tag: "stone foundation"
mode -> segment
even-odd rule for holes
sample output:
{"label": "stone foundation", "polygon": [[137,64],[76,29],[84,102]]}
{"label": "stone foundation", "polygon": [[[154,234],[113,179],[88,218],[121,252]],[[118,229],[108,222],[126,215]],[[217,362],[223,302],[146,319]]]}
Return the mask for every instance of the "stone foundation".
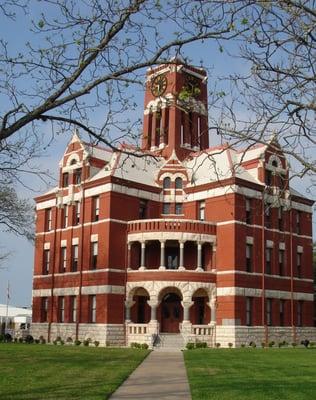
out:
{"label": "stone foundation", "polygon": [[[220,343],[221,347],[228,347],[228,343],[232,343],[234,347],[240,347],[243,343],[248,347],[250,342],[254,342],[257,346],[261,346],[261,343],[265,342],[265,331],[264,327],[258,326],[251,327],[239,326],[216,326],[216,337],[215,342]],[[267,332],[268,342],[274,341],[276,345],[281,342],[285,341],[290,344],[294,342],[294,341],[299,344],[302,340],[307,339],[313,342],[316,342],[316,328],[312,327],[296,327],[296,340],[294,340],[292,327],[268,327]]]}
{"label": "stone foundation", "polygon": [[[101,346],[125,346],[125,329],[123,324],[79,324],[78,338],[81,342],[90,338],[92,342],[99,341]],[[57,337],[61,337],[65,342],[68,337],[72,337],[73,341],[76,339],[76,324],[72,323],[65,323],[61,324],[55,323],[51,323],[51,333],[50,337],[53,342]],[[35,338],[42,336],[47,340],[48,338],[48,323],[33,323],[31,326],[31,335]]]}

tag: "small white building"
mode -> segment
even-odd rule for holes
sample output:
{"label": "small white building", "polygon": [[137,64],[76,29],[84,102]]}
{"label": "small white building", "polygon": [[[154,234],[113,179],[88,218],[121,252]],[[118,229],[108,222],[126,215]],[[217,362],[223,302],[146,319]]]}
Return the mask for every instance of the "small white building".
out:
{"label": "small white building", "polygon": [[27,334],[30,327],[31,322],[32,318],[32,312],[31,308],[21,307],[8,306],[8,310],[6,304],[0,304],[0,334],[6,333],[5,331],[15,337],[23,336],[23,334]]}

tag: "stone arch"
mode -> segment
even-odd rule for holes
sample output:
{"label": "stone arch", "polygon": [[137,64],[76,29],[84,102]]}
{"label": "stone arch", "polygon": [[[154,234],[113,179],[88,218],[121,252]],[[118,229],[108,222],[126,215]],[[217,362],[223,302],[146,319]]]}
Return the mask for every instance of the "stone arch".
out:
{"label": "stone arch", "polygon": [[[273,154],[272,154],[269,159],[268,161],[268,165],[273,168],[277,168],[282,169],[282,163],[280,159],[277,155]],[[276,167],[275,165],[276,163]]]}

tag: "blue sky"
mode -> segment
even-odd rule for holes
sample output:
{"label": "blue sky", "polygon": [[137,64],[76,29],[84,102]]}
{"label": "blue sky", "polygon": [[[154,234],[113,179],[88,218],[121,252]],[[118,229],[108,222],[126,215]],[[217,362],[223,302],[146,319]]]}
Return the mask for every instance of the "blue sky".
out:
{"label": "blue sky", "polygon": [[[0,303],[6,302],[6,291],[7,281],[10,280],[11,292],[11,304],[19,306],[26,306],[31,304],[32,277],[33,263],[33,246],[23,238],[17,237],[9,233],[0,232],[0,251],[9,251],[11,254],[7,261],[0,268]],[[201,60],[203,60],[203,65],[212,69],[212,73],[209,77],[209,88],[216,82],[218,92],[225,89],[225,82],[219,78],[223,75],[247,69],[248,66],[243,62],[237,59],[228,58],[226,52],[220,53],[218,44],[213,42],[206,42],[203,44],[192,44],[187,47],[184,53],[192,58],[194,64],[199,65]],[[20,18],[17,22],[5,20],[0,15],[0,37],[10,41],[10,46],[15,49],[20,49],[25,41],[31,38],[28,27],[32,18],[37,19],[41,9],[37,9],[35,13],[31,16]],[[57,137],[37,162],[43,169],[49,169],[56,178],[58,171],[58,163],[71,136],[71,132],[69,131]],[[35,177],[24,177],[25,181],[34,188],[34,192],[21,187],[17,188],[20,194],[25,197],[31,198],[49,189]],[[136,92],[136,100],[139,106],[137,110],[137,115],[133,114],[134,119],[142,117],[143,101],[143,92],[139,87]],[[295,187],[304,193],[306,188],[310,185],[310,181],[296,180]],[[102,122],[103,116],[103,112],[100,108],[93,116],[96,123]],[[43,132],[49,133],[50,125],[43,125]],[[225,44],[226,48],[230,46],[230,50],[234,50],[234,44]],[[215,144],[215,138],[210,137],[211,144]]]}

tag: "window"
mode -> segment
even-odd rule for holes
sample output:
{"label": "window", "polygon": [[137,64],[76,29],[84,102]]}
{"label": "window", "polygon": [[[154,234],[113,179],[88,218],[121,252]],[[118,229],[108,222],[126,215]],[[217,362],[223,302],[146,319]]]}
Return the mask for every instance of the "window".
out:
{"label": "window", "polygon": [[95,323],[96,321],[96,297],[95,295],[91,295],[90,297],[89,295],[89,322],[91,323]]}
{"label": "window", "polygon": [[65,301],[64,297],[59,297],[58,300],[58,322],[63,323],[64,321],[64,311]]}
{"label": "window", "polygon": [[43,271],[42,271],[44,275],[50,274],[49,273],[50,259],[50,251],[49,249],[45,249],[43,255]]}
{"label": "window", "polygon": [[285,251],[282,249],[280,249],[279,252],[279,275],[282,276],[284,275],[285,256]]}
{"label": "window", "polygon": [[198,218],[199,220],[204,221],[205,219],[205,201],[200,201],[198,204],[198,215],[199,213]]}
{"label": "window", "polygon": [[163,214],[170,214],[170,203],[164,203],[163,206]]}
{"label": "window", "polygon": [[92,202],[93,212],[92,218],[93,222],[95,222],[99,220],[99,211],[100,201],[99,196],[96,196],[92,198]]}
{"label": "window", "polygon": [[246,247],[246,271],[248,272],[252,272],[253,256],[253,246],[251,244],[247,244]]}
{"label": "window", "polygon": [[300,234],[301,232],[301,213],[300,211],[296,211],[296,233]]}
{"label": "window", "polygon": [[74,172],[74,184],[80,184],[81,182],[82,170],[80,169],[76,169]]}
{"label": "window", "polygon": [[272,324],[272,299],[267,299],[266,304],[266,322],[268,326],[271,326]]}
{"label": "window", "polygon": [[297,324],[298,326],[302,326],[303,312],[303,301],[298,301],[297,306]]}
{"label": "window", "polygon": [[141,199],[140,198],[139,209],[139,218],[142,219],[146,219],[147,215],[147,207],[148,203],[147,200]]}
{"label": "window", "polygon": [[266,274],[271,274],[271,266],[272,252],[272,248],[266,248]]}
{"label": "window", "polygon": [[91,269],[96,269],[97,267],[98,249],[98,242],[91,242]]}
{"label": "window", "polygon": [[74,213],[74,225],[78,225],[80,222],[80,202],[78,201],[75,202]]}
{"label": "window", "polygon": [[72,251],[71,266],[71,270],[72,272],[76,272],[78,268],[78,245],[72,245]]}
{"label": "window", "polygon": [[163,189],[169,189],[171,186],[171,181],[170,177],[166,177],[165,179],[164,177],[163,184]]}
{"label": "window", "polygon": [[270,170],[266,170],[265,173],[265,182],[267,186],[271,186],[272,184],[272,172]]}
{"label": "window", "polygon": [[281,206],[278,210],[278,229],[281,231],[283,231],[284,227],[283,226],[283,209]]}
{"label": "window", "polygon": [[300,278],[302,277],[302,253],[297,253],[297,277]]}
{"label": "window", "polygon": [[251,205],[251,201],[250,199],[246,199],[245,205],[246,213],[246,222],[247,224],[251,224],[252,222],[252,218]]}
{"label": "window", "polygon": [[45,212],[45,231],[50,231],[52,228],[52,209],[46,209]]}
{"label": "window", "polygon": [[178,249],[173,247],[167,247],[166,250],[166,268],[169,269],[178,269],[179,265],[178,254]]}
{"label": "window", "polygon": [[47,322],[48,320],[48,297],[42,297],[41,300],[41,322]]}
{"label": "window", "polygon": [[251,326],[253,323],[253,298],[251,297],[246,297],[246,324],[247,326]]}
{"label": "window", "polygon": [[267,204],[265,208],[265,225],[267,228],[271,228],[271,204]]}
{"label": "window", "polygon": [[76,322],[77,303],[77,301],[76,296],[70,296],[69,307],[69,322]]}
{"label": "window", "polygon": [[280,300],[279,307],[280,307],[279,311],[280,325],[280,326],[284,326],[284,322],[285,308],[285,302],[284,300]]}
{"label": "window", "polygon": [[68,225],[68,207],[66,204],[62,210],[62,228],[66,228]]}
{"label": "window", "polygon": [[183,214],[183,207],[182,203],[176,203],[175,208],[175,212],[178,216],[179,215]]}
{"label": "window", "polygon": [[69,179],[69,174],[67,173],[63,173],[62,176],[62,187],[68,187]]}
{"label": "window", "polygon": [[60,262],[60,271],[61,273],[66,272],[67,260],[67,248],[65,247],[61,247]]}
{"label": "window", "polygon": [[183,185],[183,182],[181,178],[179,177],[178,176],[175,180],[175,188],[178,189],[182,189]]}

